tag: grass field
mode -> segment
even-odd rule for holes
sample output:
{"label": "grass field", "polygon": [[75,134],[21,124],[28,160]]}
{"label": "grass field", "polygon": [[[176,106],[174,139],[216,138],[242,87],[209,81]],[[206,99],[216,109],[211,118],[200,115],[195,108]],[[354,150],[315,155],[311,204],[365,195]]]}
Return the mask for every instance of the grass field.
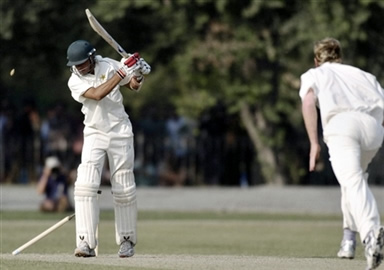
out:
{"label": "grass field", "polygon": [[[333,269],[344,270],[365,269],[365,262],[362,246],[358,245],[355,260],[338,260],[335,255],[338,249],[341,238],[341,216],[240,213],[200,212],[179,213],[175,212],[157,212],[143,211],[139,212],[138,231],[138,243],[135,257],[120,260],[116,255],[118,248],[115,243],[113,215],[113,211],[103,211],[100,218],[99,233],[99,256],[95,258],[77,258],[72,254],[75,247],[75,221],[71,220],[65,225],[16,256],[11,255],[12,251],[31,239],[63,218],[65,215],[38,213],[40,212],[4,211],[1,214],[0,230],[1,242],[0,250],[1,254],[0,270],[38,269],[42,270],[53,269],[57,270],[70,269],[138,269],[142,270],[157,269],[256,269],[260,270],[275,269],[306,269],[315,270]],[[378,269],[384,269],[383,265]]]}

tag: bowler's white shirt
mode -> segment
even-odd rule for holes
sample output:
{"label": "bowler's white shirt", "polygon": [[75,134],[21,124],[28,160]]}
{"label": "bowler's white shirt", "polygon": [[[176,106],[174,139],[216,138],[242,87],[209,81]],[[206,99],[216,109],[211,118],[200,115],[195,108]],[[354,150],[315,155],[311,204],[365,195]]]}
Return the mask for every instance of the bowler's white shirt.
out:
{"label": "bowler's white shirt", "polygon": [[299,94],[302,100],[311,87],[316,97],[320,111],[323,128],[325,128],[330,119],[337,113],[351,111],[364,112],[374,117],[379,123],[383,123],[384,111],[384,92],[380,85],[374,76],[355,67],[343,64],[327,62],[316,68],[313,68],[301,75],[301,85]]}
{"label": "bowler's white shirt", "polygon": [[125,122],[129,122],[128,116],[123,105],[123,97],[120,91],[120,86],[118,85],[105,97],[99,101],[83,97],[83,95],[89,88],[98,86],[110,79],[122,65],[120,62],[109,58],[103,58],[100,56],[96,56],[95,59],[96,63],[95,68],[95,74],[88,74],[84,76],[79,76],[73,73],[72,74],[68,82],[68,86],[71,91],[71,94],[74,99],[83,105],[81,111],[85,115],[84,124],[87,128],[95,129],[104,132],[108,132],[120,123]]}

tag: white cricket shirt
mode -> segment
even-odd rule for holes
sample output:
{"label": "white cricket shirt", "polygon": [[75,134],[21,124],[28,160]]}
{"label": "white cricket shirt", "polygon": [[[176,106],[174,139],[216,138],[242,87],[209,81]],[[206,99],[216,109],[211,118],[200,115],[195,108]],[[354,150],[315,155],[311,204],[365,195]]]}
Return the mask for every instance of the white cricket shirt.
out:
{"label": "white cricket shirt", "polygon": [[325,128],[330,119],[338,113],[342,112],[353,111],[366,113],[374,117],[379,123],[383,123],[384,111],[384,92],[380,85],[374,76],[355,67],[343,64],[327,62],[316,68],[313,68],[301,75],[301,85],[299,94],[302,100],[310,88],[312,88],[316,97],[320,111],[323,128]]}
{"label": "white cricket shirt", "polygon": [[79,76],[73,73],[69,79],[68,86],[71,91],[71,94],[74,99],[83,105],[81,110],[84,115],[84,124],[86,127],[95,129],[104,132],[108,132],[120,123],[129,121],[128,115],[125,111],[123,104],[123,97],[120,91],[120,86],[118,85],[105,97],[99,101],[86,98],[83,95],[89,88],[98,86],[110,79],[122,65],[120,62],[109,58],[103,58],[100,56],[96,56],[95,59],[96,63],[95,68],[95,74],[88,74],[83,76]]}

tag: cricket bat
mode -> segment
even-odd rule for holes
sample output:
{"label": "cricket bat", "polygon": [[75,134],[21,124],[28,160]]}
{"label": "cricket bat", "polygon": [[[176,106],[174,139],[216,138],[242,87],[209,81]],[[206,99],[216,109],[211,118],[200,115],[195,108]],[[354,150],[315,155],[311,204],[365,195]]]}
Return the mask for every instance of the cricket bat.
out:
{"label": "cricket bat", "polygon": [[85,12],[86,14],[90,24],[93,30],[100,36],[118,52],[122,57],[127,58],[131,55],[125,51],[115,40],[102,26],[93,15],[89,9],[86,9]]}

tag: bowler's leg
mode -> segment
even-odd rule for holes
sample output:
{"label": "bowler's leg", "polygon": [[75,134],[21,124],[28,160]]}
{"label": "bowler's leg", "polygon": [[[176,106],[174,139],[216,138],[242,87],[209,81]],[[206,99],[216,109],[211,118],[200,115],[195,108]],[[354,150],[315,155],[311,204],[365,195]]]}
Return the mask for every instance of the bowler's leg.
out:
{"label": "bowler's leg", "polygon": [[[351,214],[345,216],[347,225],[353,227],[355,225],[362,239],[364,239],[372,228],[380,224],[380,220],[376,202],[368,186],[364,169],[362,168],[361,159],[362,157],[359,143],[355,140],[346,136],[330,136],[327,143],[329,150],[330,158],[333,170],[340,185],[343,190],[344,202],[344,207]],[[372,159],[375,153],[365,153],[365,160]]]}

